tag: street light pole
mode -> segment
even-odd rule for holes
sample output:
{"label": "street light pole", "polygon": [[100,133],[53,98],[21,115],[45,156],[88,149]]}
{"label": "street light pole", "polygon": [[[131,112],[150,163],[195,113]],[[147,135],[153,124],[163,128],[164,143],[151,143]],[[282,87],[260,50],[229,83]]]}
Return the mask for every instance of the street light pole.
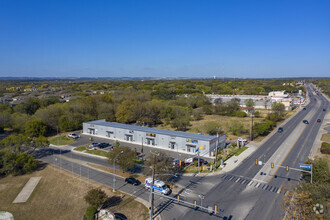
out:
{"label": "street light pole", "polygon": [[113,192],[115,192],[115,186],[116,180],[115,175],[115,162],[118,156],[124,152],[122,151],[114,158],[113,162],[114,162],[113,166],[114,166],[113,182]]}

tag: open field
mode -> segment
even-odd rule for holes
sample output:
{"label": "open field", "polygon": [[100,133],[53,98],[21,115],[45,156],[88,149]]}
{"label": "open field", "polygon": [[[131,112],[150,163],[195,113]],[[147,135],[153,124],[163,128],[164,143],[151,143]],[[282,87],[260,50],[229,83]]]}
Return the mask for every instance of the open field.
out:
{"label": "open field", "polygon": [[[238,121],[242,123],[247,132],[239,136],[239,137],[249,138],[249,131],[251,124],[251,118],[249,117],[245,117],[243,118],[226,116],[214,115],[204,115],[202,120],[196,121],[192,121],[190,122],[191,126],[188,128],[187,132],[196,133],[200,133],[207,134],[205,130],[205,125],[210,122],[216,122],[220,124],[221,128],[225,131],[227,140],[235,140],[238,136],[232,135],[230,131],[229,130],[229,126],[230,122],[234,120]],[[176,130],[169,125],[165,126],[160,124],[157,128],[163,129],[174,130]],[[254,123],[258,122],[262,122],[263,118],[255,118],[253,119]]]}
{"label": "open field", "polygon": [[[88,205],[83,198],[89,189],[98,187],[103,189],[107,194],[111,201],[116,200],[116,205],[109,208],[116,213],[122,213],[129,219],[146,219],[148,214],[147,208],[141,204],[133,200],[133,198],[127,195],[123,199],[119,201],[119,194],[113,194],[112,190],[109,188],[94,182],[81,179],[76,175],[49,165],[45,165],[42,169],[31,174],[20,176],[10,176],[0,179],[0,193],[1,197],[0,202],[0,206],[2,211],[6,210],[12,213],[15,219],[67,219],[69,220],[74,219],[81,220]],[[16,204],[12,204],[12,202],[29,179],[29,177],[41,176],[42,178],[29,199],[26,203]]]}

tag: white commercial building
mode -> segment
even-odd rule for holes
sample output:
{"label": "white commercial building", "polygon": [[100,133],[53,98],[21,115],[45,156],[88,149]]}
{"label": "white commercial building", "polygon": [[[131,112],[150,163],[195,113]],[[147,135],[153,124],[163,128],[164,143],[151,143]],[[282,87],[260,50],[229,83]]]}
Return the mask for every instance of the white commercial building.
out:
{"label": "white commercial building", "polygon": [[[112,122],[106,122],[105,119],[83,123],[83,133],[94,136],[139,144],[143,144],[152,147],[173,151],[191,154],[195,154],[199,151],[200,155],[208,157],[213,156],[215,151],[217,139],[217,136],[212,136],[183,132],[160,129],[123,124]],[[225,135],[219,136],[219,142],[218,149],[225,147]]]}

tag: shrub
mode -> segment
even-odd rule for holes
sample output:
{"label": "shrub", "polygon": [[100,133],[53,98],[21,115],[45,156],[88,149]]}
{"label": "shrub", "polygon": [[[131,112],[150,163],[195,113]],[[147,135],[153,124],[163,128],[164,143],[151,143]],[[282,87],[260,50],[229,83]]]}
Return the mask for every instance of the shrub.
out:
{"label": "shrub", "polygon": [[98,208],[106,201],[107,197],[106,193],[103,190],[99,189],[92,189],[88,191],[84,198],[87,203],[96,208]]}
{"label": "shrub", "polygon": [[95,218],[95,214],[97,211],[97,209],[93,206],[91,206],[87,208],[85,212],[85,214],[83,218],[85,220],[94,220]]}
{"label": "shrub", "polygon": [[271,129],[273,128],[274,124],[274,122],[269,120],[264,121],[259,123],[256,123],[253,128],[254,133],[258,135],[264,136],[268,134]]}
{"label": "shrub", "polygon": [[330,143],[322,142],[321,149],[320,150],[322,154],[330,154]]}
{"label": "shrub", "polygon": [[233,113],[233,116],[238,117],[246,117],[247,115],[245,112],[241,111],[237,111]]}

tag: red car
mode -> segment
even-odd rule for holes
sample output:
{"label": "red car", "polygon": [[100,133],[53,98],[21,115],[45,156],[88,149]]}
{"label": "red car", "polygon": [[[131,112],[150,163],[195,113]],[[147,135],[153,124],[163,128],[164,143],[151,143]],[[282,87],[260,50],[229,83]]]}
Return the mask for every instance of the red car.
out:
{"label": "red car", "polygon": [[321,119],[317,119],[317,122],[320,123],[321,121]]}

